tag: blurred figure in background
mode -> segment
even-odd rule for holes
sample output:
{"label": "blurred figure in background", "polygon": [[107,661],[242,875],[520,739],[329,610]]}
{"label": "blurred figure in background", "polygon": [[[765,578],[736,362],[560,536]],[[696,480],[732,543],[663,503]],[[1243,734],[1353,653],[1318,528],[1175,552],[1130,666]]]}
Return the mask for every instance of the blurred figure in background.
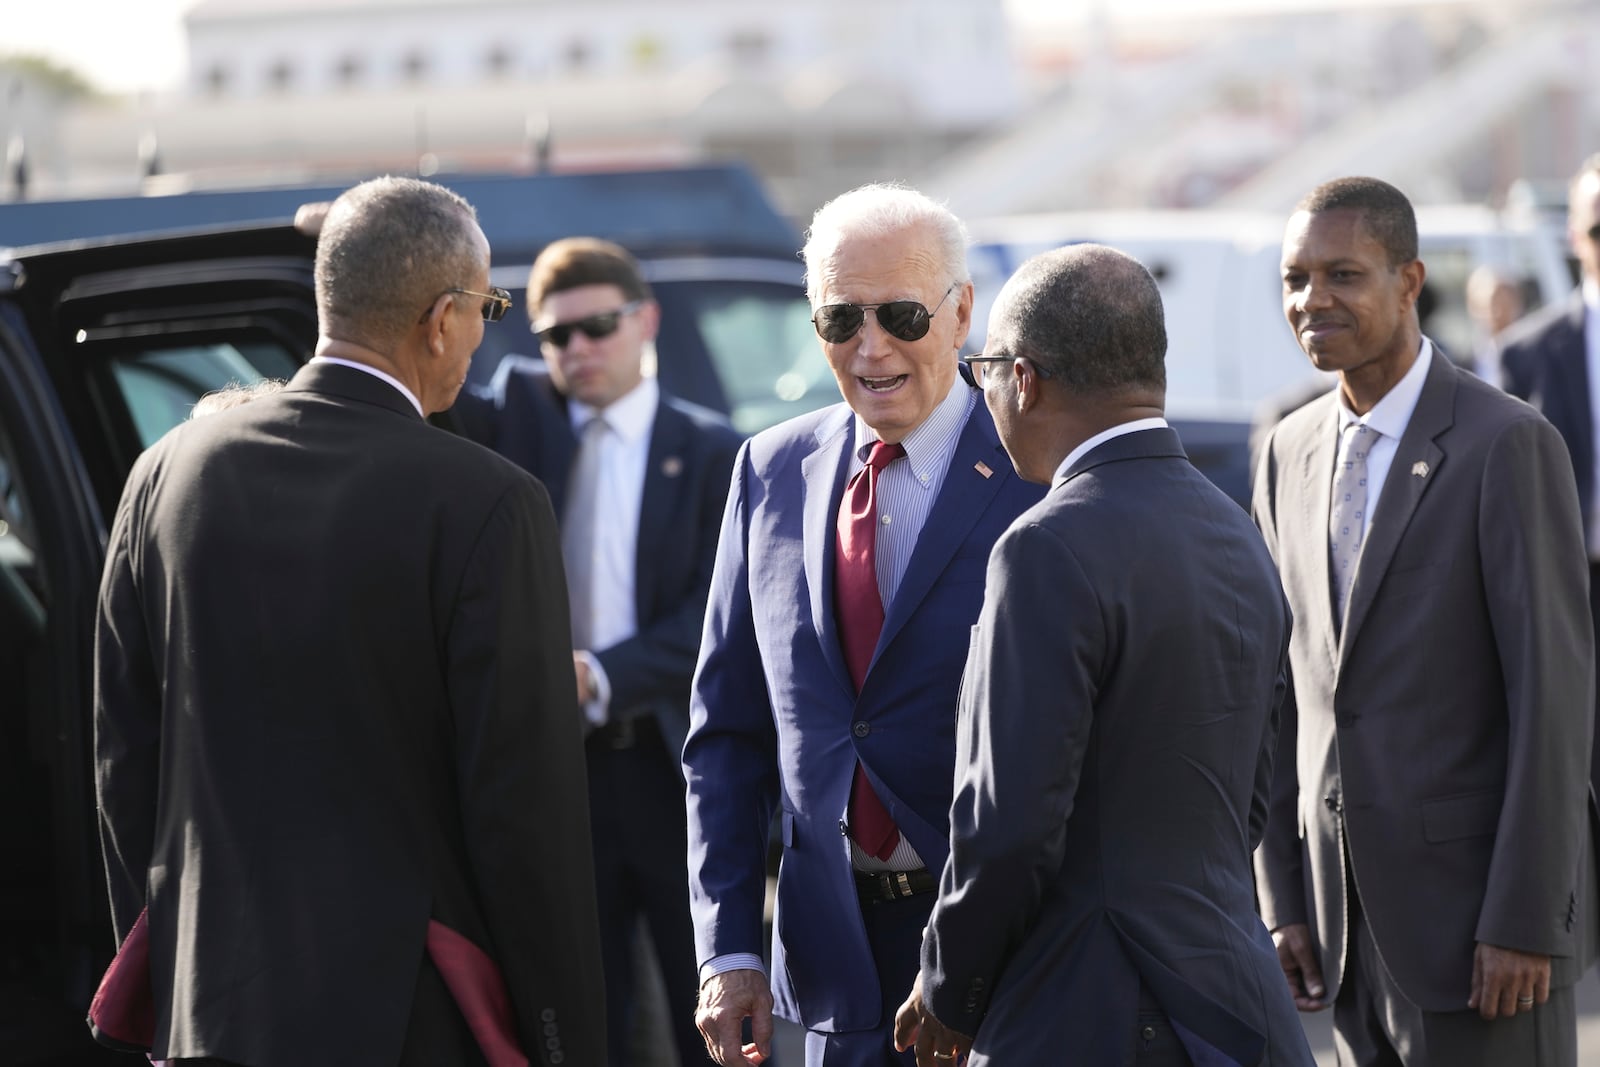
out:
{"label": "blurred figure in background", "polygon": [[[1600,638],[1600,463],[1597,459],[1600,448],[1600,374],[1600,156],[1590,156],[1570,182],[1568,196],[1568,242],[1580,268],[1580,284],[1565,304],[1553,304],[1517,323],[1505,336],[1501,354],[1501,379],[1507,391],[1534,404],[1557,429],[1565,441],[1574,473],[1589,562],[1589,600],[1595,633]],[[1600,784],[1600,735],[1597,731],[1591,763],[1591,779]],[[1597,716],[1600,712],[1600,696],[1597,692]]]}
{"label": "blurred figure in background", "polygon": [[697,985],[684,854],[686,827],[680,754],[687,731],[689,694],[729,478],[740,437],[720,415],[663,394],[654,376],[645,373],[645,353],[657,335],[660,310],[632,255],[612,242],[580,237],[553,242],[535,259],[527,287],[530,320],[544,359],[508,355],[487,388],[462,397],[455,412],[465,432],[542,479],[561,506],[560,519],[572,612],[573,656],[586,737],[590,808],[606,979],[612,1067],[639,1067],[629,1035],[643,1024],[636,990],[653,988],[653,976],[636,974],[638,930],[644,920],[665,987],[667,1024],[683,1067],[708,1062],[694,1019]]}
{"label": "blurred figure in background", "polygon": [[1524,313],[1524,300],[1521,288],[1514,276],[1500,267],[1485,263],[1475,268],[1468,278],[1465,290],[1466,309],[1474,329],[1475,346],[1471,367],[1478,376],[1494,384],[1501,383],[1500,352],[1501,334]]}

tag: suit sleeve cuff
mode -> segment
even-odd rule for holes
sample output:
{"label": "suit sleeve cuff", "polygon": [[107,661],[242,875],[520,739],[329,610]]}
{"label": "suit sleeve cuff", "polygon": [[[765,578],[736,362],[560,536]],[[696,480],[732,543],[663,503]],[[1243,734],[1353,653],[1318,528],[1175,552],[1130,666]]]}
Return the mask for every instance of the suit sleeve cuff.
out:
{"label": "suit sleeve cuff", "polygon": [[758,954],[748,953],[730,953],[714,957],[700,967],[700,984],[702,985],[710,978],[715,975],[738,969],[746,969],[760,971],[765,977],[766,973],[762,958]]}

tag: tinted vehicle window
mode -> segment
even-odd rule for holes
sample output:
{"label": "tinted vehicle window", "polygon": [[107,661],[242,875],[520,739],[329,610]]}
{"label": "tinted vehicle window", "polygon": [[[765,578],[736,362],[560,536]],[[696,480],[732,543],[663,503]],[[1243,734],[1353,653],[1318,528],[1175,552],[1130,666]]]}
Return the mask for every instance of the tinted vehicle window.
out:
{"label": "tinted vehicle window", "polygon": [[737,429],[747,435],[840,399],[836,382],[822,354],[811,324],[809,303],[794,288],[775,285],[726,283],[716,286],[684,286],[682,293],[675,293],[674,314],[694,324],[721,386],[727,413]]}
{"label": "tinted vehicle window", "polygon": [[270,341],[218,342],[121,352],[108,360],[110,375],[137,433],[140,448],[148,447],[178,423],[187,419],[196,401],[205,394],[232,384],[248,385],[266,378],[291,378],[300,361],[287,349]]}

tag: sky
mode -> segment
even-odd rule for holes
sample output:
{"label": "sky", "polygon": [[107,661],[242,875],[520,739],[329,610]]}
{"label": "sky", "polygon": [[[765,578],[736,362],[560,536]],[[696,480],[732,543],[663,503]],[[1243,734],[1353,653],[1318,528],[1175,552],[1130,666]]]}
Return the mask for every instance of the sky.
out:
{"label": "sky", "polygon": [[[40,53],[76,69],[103,90],[118,93],[174,88],[182,81],[185,65],[182,15],[196,0],[0,0],[0,53]],[[1112,11],[1116,19],[1184,15],[1248,13],[1334,6],[1335,0],[1004,0],[1007,11],[1018,23],[1039,31],[1076,25],[1099,3]],[[1380,6],[1389,0],[1346,0],[1338,6]]]}

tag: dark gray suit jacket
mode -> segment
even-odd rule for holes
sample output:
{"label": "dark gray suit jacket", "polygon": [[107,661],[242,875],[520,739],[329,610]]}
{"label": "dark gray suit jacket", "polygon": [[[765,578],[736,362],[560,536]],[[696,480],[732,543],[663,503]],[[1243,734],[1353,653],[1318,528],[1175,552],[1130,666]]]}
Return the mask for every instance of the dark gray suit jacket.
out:
{"label": "dark gray suit jacket", "polygon": [[528,475],[486,450],[427,425],[399,392],[373,376],[331,363],[304,367],[283,393],[179,426],[136,461],[113,527],[100,598],[96,658],[96,769],[113,916],[119,939],[148,905],[157,1058],[214,1057],[247,1064],[458,1063],[462,1050],[414,1048],[416,1012],[436,1012],[419,988],[428,922],[436,918],[483,947],[502,969],[521,1042],[536,1063],[604,1063],[606,1050],[586,794],[558,534],[545,491]]}
{"label": "dark gray suit jacket", "polygon": [[1294,758],[1281,760],[1267,837],[1257,857],[1262,912],[1269,927],[1309,921],[1320,951],[1328,1001],[1336,996],[1344,973],[1348,878],[1353,880],[1384,963],[1403,993],[1425,1011],[1459,1011],[1468,1003],[1475,942],[1552,955],[1554,985],[1572,984],[1594,954],[1594,840],[1588,786],[1594,664],[1578,503],[1564,447],[1553,427],[1530,408],[1436,355],[1385,482],[1355,576],[1342,638],[1334,628],[1327,534],[1338,415],[1333,392],[1287,417],[1267,440],[1256,482],[1254,513],[1280,570],[1295,619],[1291,652],[1296,718]]}
{"label": "dark gray suit jacket", "polygon": [[1245,513],[1192,467],[1170,428],[1131,432],[1096,446],[1002,536],[990,558],[984,602],[962,683],[950,854],[924,946],[922,973],[927,1004],[943,1023],[975,1036],[972,1064],[1132,1063],[1142,984],[1170,1017],[1197,1063],[1313,1064],[1270,939],[1255,911],[1249,857],[1265,823],[1279,702],[1284,692],[1289,617],[1272,563]]}

